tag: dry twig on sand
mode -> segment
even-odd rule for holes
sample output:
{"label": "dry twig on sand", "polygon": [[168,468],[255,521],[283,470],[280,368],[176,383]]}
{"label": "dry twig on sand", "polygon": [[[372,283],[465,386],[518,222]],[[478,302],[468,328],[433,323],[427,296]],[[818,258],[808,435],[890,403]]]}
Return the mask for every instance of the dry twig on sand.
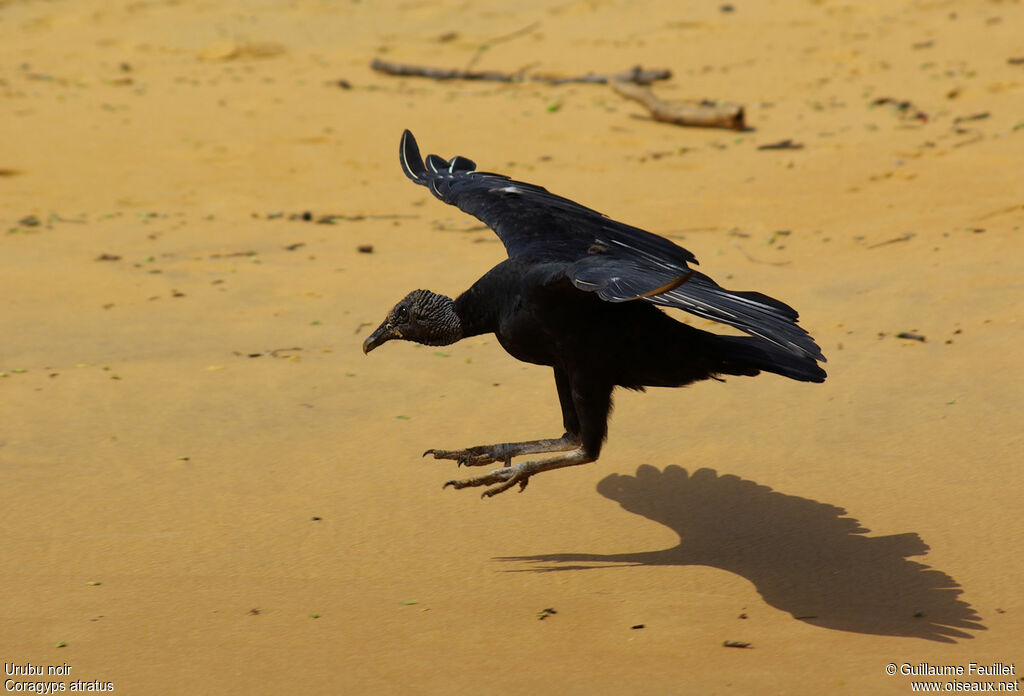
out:
{"label": "dry twig on sand", "polygon": [[603,75],[591,73],[578,76],[562,77],[546,75],[526,75],[524,69],[512,74],[496,71],[476,71],[442,68],[390,62],[375,58],[370,66],[373,70],[391,75],[411,77],[424,77],[439,80],[467,80],[509,82],[538,82],[553,85],[572,83],[583,83],[606,84],[610,82],[620,82],[644,85],[660,80],[665,80],[671,78],[671,71],[664,69],[647,69],[637,66],[626,72],[613,75]]}
{"label": "dry twig on sand", "polygon": [[479,45],[476,49],[475,53],[466,66],[466,70],[472,68],[484,53],[496,44],[511,40],[528,34],[535,30],[539,26],[540,22],[535,22],[515,31],[493,38]]}
{"label": "dry twig on sand", "polygon": [[743,106],[735,104],[719,104],[668,102],[660,100],[649,89],[615,79],[611,84],[613,89],[621,96],[639,102],[647,108],[654,120],[683,126],[714,127],[742,130],[746,129]]}

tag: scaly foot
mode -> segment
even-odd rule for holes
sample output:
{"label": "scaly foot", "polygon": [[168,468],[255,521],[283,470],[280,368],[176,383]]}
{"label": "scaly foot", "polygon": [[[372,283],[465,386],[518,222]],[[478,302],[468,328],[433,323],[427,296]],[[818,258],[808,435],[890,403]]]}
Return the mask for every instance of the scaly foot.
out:
{"label": "scaly foot", "polygon": [[513,466],[507,466],[492,471],[485,475],[461,480],[450,480],[444,484],[444,488],[451,486],[456,489],[471,487],[497,485],[484,491],[480,497],[491,497],[507,490],[519,482],[521,492],[526,487],[533,472],[525,469],[534,463],[524,462]]}
{"label": "scaly foot", "polygon": [[507,444],[477,446],[453,451],[434,449],[428,449],[422,456],[432,455],[436,459],[448,459],[457,461],[458,466],[483,466],[494,462],[503,461],[506,467],[511,464],[512,455]]}
{"label": "scaly foot", "polygon": [[511,461],[513,457],[524,455],[571,450],[579,446],[580,442],[578,437],[565,434],[561,438],[483,445],[452,451],[436,449],[428,449],[422,456],[432,455],[436,459],[446,459],[455,460],[459,466],[481,466],[496,462],[502,462],[507,467],[511,466]]}
{"label": "scaly foot", "polygon": [[581,447],[573,451],[542,460],[522,462],[494,470],[481,476],[460,480],[452,480],[445,483],[444,487],[452,486],[457,489],[482,486],[494,486],[482,492],[482,497],[491,497],[507,490],[518,483],[521,491],[526,487],[531,476],[541,472],[560,468],[588,463],[594,461],[595,457],[585,453]]}

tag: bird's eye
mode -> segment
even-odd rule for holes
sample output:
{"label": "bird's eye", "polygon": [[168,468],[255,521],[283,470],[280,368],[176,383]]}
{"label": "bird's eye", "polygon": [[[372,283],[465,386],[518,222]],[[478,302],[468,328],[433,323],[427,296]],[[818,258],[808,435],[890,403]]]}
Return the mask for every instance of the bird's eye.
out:
{"label": "bird's eye", "polygon": [[409,316],[407,306],[402,305],[397,308],[396,313],[396,317],[398,321],[403,322],[407,321]]}

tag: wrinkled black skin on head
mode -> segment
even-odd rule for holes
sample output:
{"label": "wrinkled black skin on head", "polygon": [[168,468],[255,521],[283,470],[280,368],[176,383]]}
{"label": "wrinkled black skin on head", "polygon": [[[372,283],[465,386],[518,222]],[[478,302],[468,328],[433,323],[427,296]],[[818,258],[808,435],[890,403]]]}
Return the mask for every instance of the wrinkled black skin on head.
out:
{"label": "wrinkled black skin on head", "polygon": [[421,289],[411,292],[391,309],[383,322],[363,343],[363,353],[368,353],[385,342],[396,339],[405,340],[427,345],[448,345],[457,341],[462,337],[460,321],[455,312],[453,300],[449,297]]}

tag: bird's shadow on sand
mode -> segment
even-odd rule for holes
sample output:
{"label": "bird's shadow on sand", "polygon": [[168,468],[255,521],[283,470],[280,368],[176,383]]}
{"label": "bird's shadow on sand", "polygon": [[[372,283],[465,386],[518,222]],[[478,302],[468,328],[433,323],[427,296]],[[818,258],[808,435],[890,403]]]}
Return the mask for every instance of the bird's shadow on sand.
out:
{"label": "bird's shadow on sand", "polygon": [[523,569],[538,572],[605,568],[623,565],[701,565],[729,570],[750,580],[767,603],[807,623],[826,628],[870,634],[913,637],[945,642],[974,637],[966,631],[985,630],[976,611],[959,597],[963,592],[953,577],[907,558],[926,554],[929,548],[916,533],[874,537],[840,507],[777,492],[766,486],[731,475],[720,475],[707,468],[690,473],[674,465],[662,470],[642,465],[635,476],[611,475],[599,482],[597,490],[626,509],[669,527],[679,535],[681,542],[672,548],[649,552],[610,554],[569,553],[501,558],[505,561],[533,562],[537,567]]}

